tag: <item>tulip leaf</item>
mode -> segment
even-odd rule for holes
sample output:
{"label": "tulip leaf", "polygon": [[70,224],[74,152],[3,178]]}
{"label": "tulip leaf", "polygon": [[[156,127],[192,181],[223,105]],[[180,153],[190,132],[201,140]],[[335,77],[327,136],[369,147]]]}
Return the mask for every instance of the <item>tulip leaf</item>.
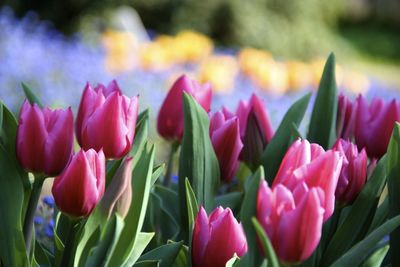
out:
{"label": "tulip leaf", "polygon": [[258,237],[261,242],[264,253],[268,261],[268,266],[271,267],[279,267],[279,261],[277,256],[269,239],[266,233],[263,228],[255,217],[253,217],[252,220],[255,229]]}
{"label": "tulip leaf", "polygon": [[372,267],[381,266],[382,263],[389,249],[389,245],[386,245],[376,251],[365,261],[361,267]]}
{"label": "tulip leaf", "polygon": [[[155,150],[154,145],[147,143],[143,152],[138,155],[138,162],[134,167],[132,173],[132,201],[133,205],[131,205],[125,220],[125,225],[122,232],[108,266],[120,266],[127,265],[132,266],[135,262],[135,258],[133,252],[137,249],[136,245],[141,245],[142,243],[136,243],[144,221],[151,188],[151,181],[154,159]],[[143,235],[139,236],[143,239]]]}
{"label": "tulip leaf", "polygon": [[215,200],[216,206],[221,206],[225,208],[227,207],[231,208],[232,211],[234,211],[239,208],[240,205],[243,197],[243,193],[239,192],[233,192],[225,194],[216,197]]}
{"label": "tulip leaf", "polygon": [[380,241],[388,234],[390,233],[400,225],[400,215],[399,215],[387,221],[375,230],[365,238],[361,241],[355,245],[331,265],[328,265],[332,267],[349,266],[358,266],[364,261],[367,256],[371,254],[378,243]]}
{"label": "tulip leaf", "polygon": [[21,215],[24,203],[24,188],[19,168],[13,156],[8,153],[6,148],[0,143],[0,208],[0,260],[5,267],[22,266],[28,266],[28,256],[26,252],[25,244],[22,229],[22,220]]}
{"label": "tulip leaf", "polygon": [[273,137],[262,154],[261,161],[264,168],[266,177],[269,184],[271,184],[279,168],[281,162],[288,148],[293,141],[292,136],[292,131],[294,126],[298,127],[302,120],[307,109],[311,94],[307,94],[295,102],[289,109],[286,113],[281,123]]}
{"label": "tulip leaf", "polygon": [[219,180],[219,165],[210,140],[209,133],[209,119],[207,114],[201,106],[189,95],[185,93],[183,94],[184,116],[184,131],[180,154],[179,171],[179,190],[181,218],[181,235],[187,243],[188,231],[187,204],[186,197],[185,180],[187,177],[192,186],[199,205],[203,205],[208,213],[214,208],[214,196],[218,186]]}
{"label": "tulip leaf", "polygon": [[187,208],[188,220],[189,230],[189,234],[188,241],[189,239],[189,244],[191,244],[192,238],[192,233],[197,214],[199,210],[199,208],[195,195],[188,179],[186,177],[185,182],[186,194]]}
{"label": "tulip leaf", "polygon": [[160,266],[160,265],[159,261],[140,261],[142,262],[138,262],[133,266],[138,267],[156,267]]}
{"label": "tulip leaf", "polygon": [[34,253],[34,258],[36,262],[37,262],[39,266],[54,266],[54,257],[51,252],[47,249],[37,240],[35,240]]}
{"label": "tulip leaf", "polygon": [[[394,127],[391,139],[388,147],[387,158],[387,171],[388,175],[387,182],[388,191],[389,209],[389,218],[393,217],[400,214],[400,124],[396,123]],[[391,260],[392,266],[400,266],[400,254],[398,253],[400,250],[400,228],[391,233],[390,238],[390,250]]]}
{"label": "tulip leaf", "polygon": [[229,260],[226,262],[225,267],[234,267],[236,265],[240,258],[236,255],[236,252],[233,257]]}
{"label": "tulip leaf", "polygon": [[151,181],[151,185],[154,185],[159,178],[163,172],[165,167],[165,166],[164,162],[163,164],[159,165],[154,168],[153,168]]}
{"label": "tulip leaf", "polygon": [[369,229],[368,232],[369,234],[371,232],[382,224],[386,221],[389,215],[389,201],[388,197],[386,197],[383,202],[379,205],[375,213],[374,217],[372,221]]}
{"label": "tulip leaf", "polygon": [[21,85],[23,89],[25,95],[31,105],[36,104],[37,104],[42,110],[44,106],[42,102],[30,88],[27,84],[23,83],[21,83]]}
{"label": "tulip leaf", "polygon": [[335,57],[333,53],[331,53],[326,62],[320,82],[311,117],[307,139],[312,143],[317,143],[326,149],[330,148],[333,144],[336,138],[336,127],[337,105],[337,90],[335,74]]}
{"label": "tulip leaf", "polygon": [[243,226],[246,236],[248,247],[248,251],[246,255],[241,258],[240,262],[240,266],[259,266],[262,261],[262,257],[259,252],[257,245],[257,235],[253,226],[252,217],[256,216],[257,198],[259,185],[264,178],[264,171],[262,166],[260,166],[250,179],[250,183],[245,193],[241,208],[239,217]]}
{"label": "tulip leaf", "polygon": [[189,249],[187,246],[183,245],[176,258],[173,266],[176,267],[190,267],[191,265],[191,263],[188,256],[189,254]]}
{"label": "tulip leaf", "polygon": [[155,261],[159,261],[159,266],[162,267],[166,267],[173,266],[173,264],[179,253],[182,247],[183,243],[183,241],[179,241],[181,242],[171,242],[167,244],[160,246],[153,250],[146,253],[139,258],[139,262],[143,261],[147,261],[151,260]]}
{"label": "tulip leaf", "polygon": [[[138,260],[140,256],[143,252],[154,236],[154,233],[149,233],[142,232],[138,233],[137,238],[134,245],[134,249],[133,249],[129,258],[128,262],[122,265],[122,266],[126,267],[130,267]],[[109,265],[112,266],[114,265]]]}
{"label": "tulip leaf", "polygon": [[323,266],[327,266],[337,259],[359,240],[363,238],[364,235],[370,227],[378,202],[386,181],[386,174],[385,169],[386,159],[384,155],[378,163],[373,173],[358,196],[351,207],[348,214],[337,229],[327,247],[326,251],[322,260]]}
{"label": "tulip leaf", "polygon": [[138,115],[137,122],[136,121],[135,135],[131,151],[130,150],[129,155],[133,157],[134,162],[133,166],[134,166],[136,161],[139,157],[136,156],[139,152],[143,150],[145,144],[148,137],[149,125],[149,111],[150,110],[146,109]]}

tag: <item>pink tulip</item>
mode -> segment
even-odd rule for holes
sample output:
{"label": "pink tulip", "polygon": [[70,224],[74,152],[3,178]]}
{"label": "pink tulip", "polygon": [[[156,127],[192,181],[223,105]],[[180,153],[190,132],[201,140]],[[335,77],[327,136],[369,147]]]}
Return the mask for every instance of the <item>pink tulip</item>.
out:
{"label": "pink tulip", "polygon": [[36,173],[40,173],[49,176],[54,176],[59,174],[64,169],[71,157],[73,148],[73,115],[71,109],[63,110],[59,109],[55,110],[51,110],[48,108],[41,109],[35,104],[31,105],[26,99],[21,108],[19,116],[19,124],[17,130],[16,151],[18,160],[24,169]]}
{"label": "pink tulip", "polygon": [[335,192],[342,165],[342,158],[339,153],[331,150],[325,152],[323,148],[316,144],[311,144],[306,140],[302,140],[298,139],[290,146],[283,159],[273,183],[273,188],[280,184],[284,186],[293,192],[301,182],[302,183],[306,184],[308,188],[312,188],[316,187],[322,189],[324,193],[324,197],[320,199],[324,209],[324,222],[333,214],[335,203]]}
{"label": "pink tulip", "polygon": [[374,158],[381,158],[386,152],[390,139],[395,122],[400,120],[400,103],[394,99],[388,103],[385,103],[381,98],[374,98],[368,107],[368,103],[361,94],[357,99],[357,107],[355,131],[355,140],[357,145],[360,150],[365,147],[369,157]]}
{"label": "pink tulip", "polygon": [[241,100],[239,103],[236,114],[239,119],[241,136],[244,146],[240,155],[240,159],[251,165],[259,165],[261,155],[267,145],[273,137],[273,132],[268,114],[261,99],[259,99],[254,93],[248,102]]}
{"label": "pink tulip", "polygon": [[365,149],[364,149],[359,153],[356,145],[348,141],[342,139],[338,139],[333,148],[333,150],[340,152],[344,158],[341,172],[339,178],[337,187],[335,195],[337,200],[341,202],[351,204],[356,198],[366,182],[367,176],[367,164],[368,158]]}
{"label": "pink tulip", "polygon": [[189,79],[186,75],[183,75],[175,81],[168,93],[162,105],[158,115],[157,128],[160,135],[167,140],[181,140],[183,135],[183,91],[189,94],[204,108],[205,112],[209,112],[212,98],[212,92],[210,84],[200,85],[197,81]]}
{"label": "pink tulip", "polygon": [[345,95],[341,94],[340,94],[338,98],[338,103],[337,120],[336,124],[337,136],[344,139],[349,139],[353,137],[354,133],[355,120],[356,110],[356,104],[350,101]]}
{"label": "pink tulip", "polygon": [[73,156],[69,164],[61,174],[55,178],[52,189],[52,193],[58,208],[65,213],[77,217],[88,216],[103,196],[105,188],[105,157],[102,149],[98,152],[90,148],[88,151],[81,150]]}
{"label": "pink tulip", "polygon": [[239,122],[237,117],[227,118],[223,111],[219,111],[213,115],[210,121],[210,132],[212,144],[217,157],[219,162],[221,177],[222,181],[229,182],[233,179],[239,164],[239,155],[243,145],[241,141],[240,136]]}
{"label": "pink tulip", "polygon": [[272,190],[268,187],[267,183],[263,180],[258,191],[257,202],[257,217],[267,234],[279,258],[285,262],[296,263],[306,260],[313,252],[320,241],[324,214],[324,209],[320,199],[324,194],[323,190],[319,187],[309,188],[306,183],[300,182],[293,191],[290,190],[280,183]]}
{"label": "pink tulip", "polygon": [[232,211],[228,208],[224,209],[221,207],[216,208],[208,218],[206,212],[203,207],[201,207],[195,221],[192,242],[192,261],[193,267],[209,266],[218,267],[224,267],[227,261],[233,257],[235,253],[240,257],[244,255],[247,251],[247,246],[246,237],[242,225],[234,218]]}
{"label": "pink tulip", "polygon": [[138,100],[137,96],[130,99],[121,93],[116,81],[112,81],[107,87],[101,84],[93,89],[88,83],[84,90],[80,104],[76,124],[76,134],[78,142],[85,150],[92,148],[98,151],[103,148],[106,158],[120,158],[126,155],[131,149],[135,132],[136,121],[138,113]]}

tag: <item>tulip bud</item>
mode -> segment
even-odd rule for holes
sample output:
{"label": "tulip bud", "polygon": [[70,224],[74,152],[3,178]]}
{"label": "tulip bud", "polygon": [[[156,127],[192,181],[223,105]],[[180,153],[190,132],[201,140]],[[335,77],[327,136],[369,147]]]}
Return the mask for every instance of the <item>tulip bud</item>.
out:
{"label": "tulip bud", "polygon": [[340,94],[338,98],[338,104],[337,119],[336,126],[337,136],[344,139],[349,139],[353,137],[354,133],[354,129],[356,110],[356,105],[349,100],[345,95],[341,94]]}
{"label": "tulip bud", "polygon": [[316,144],[311,144],[306,140],[302,140],[298,139],[290,146],[283,159],[273,183],[273,188],[278,185],[281,184],[293,192],[296,187],[301,183],[305,183],[308,188],[318,187],[324,191],[324,199],[320,198],[324,208],[324,222],[333,214],[335,203],[335,192],[342,165],[342,158],[339,153],[331,150],[325,152],[323,148]]}
{"label": "tulip bud", "polygon": [[111,216],[113,212],[116,212],[124,218],[127,214],[129,210],[131,204],[132,198],[132,189],[131,185],[132,175],[132,157],[127,157],[121,165],[112,179],[101,201],[101,207],[103,211],[107,214],[107,218]]}
{"label": "tulip bud", "polygon": [[257,218],[267,234],[279,258],[284,262],[295,263],[306,260],[313,252],[319,243],[321,236],[324,213],[324,209],[321,200],[324,194],[323,190],[318,187],[314,188],[310,188],[304,183],[299,183],[296,187],[293,192],[281,184],[277,185],[272,191],[264,180],[258,189],[257,204]]}
{"label": "tulip bud", "polygon": [[364,148],[359,154],[356,145],[342,139],[338,139],[332,149],[341,153],[344,158],[342,167],[339,178],[338,183],[336,190],[335,195],[338,201],[345,203],[351,204],[356,198],[366,182],[367,176],[367,164],[368,158]]}
{"label": "tulip bud", "polygon": [[258,166],[260,163],[261,155],[267,145],[273,137],[273,132],[267,112],[261,100],[254,94],[251,97],[249,102],[240,101],[237,109],[236,114],[239,119],[241,135],[241,138],[243,142],[243,148],[240,155],[240,159],[252,166]]}
{"label": "tulip bud", "polygon": [[203,207],[201,207],[195,221],[192,240],[192,263],[193,267],[209,266],[220,267],[224,267],[227,261],[231,259],[235,254],[240,257],[244,255],[247,251],[247,243],[245,234],[242,225],[234,218],[232,211],[228,208],[224,209],[221,207],[216,208],[208,218],[206,212]]}
{"label": "tulip bud", "polygon": [[381,158],[386,153],[395,122],[400,120],[400,103],[394,99],[388,103],[385,103],[381,98],[374,98],[368,107],[368,105],[364,97],[361,95],[356,99],[357,105],[355,132],[355,140],[357,145],[360,150],[365,147],[369,157],[374,158]]}
{"label": "tulip bud", "polygon": [[63,212],[75,217],[88,216],[103,196],[105,188],[105,157],[102,149],[98,152],[90,148],[88,151],[81,150],[73,156],[69,164],[60,175],[55,178],[52,191],[57,207]]}
{"label": "tulip bud", "polygon": [[201,85],[197,82],[188,78],[186,75],[183,75],[175,81],[168,93],[160,109],[157,120],[157,128],[160,135],[167,140],[181,140],[183,135],[183,95],[183,91],[189,94],[204,108],[205,112],[209,112],[212,98],[212,92],[210,84]]}
{"label": "tulip bud", "polygon": [[239,165],[239,155],[243,145],[240,139],[240,135],[239,122],[237,117],[235,117],[228,119],[225,116],[223,112],[219,111],[220,112],[215,113],[210,122],[210,134],[213,147],[219,162],[221,177],[222,180],[226,182],[230,182],[233,178]]}
{"label": "tulip bud", "polygon": [[131,149],[135,132],[136,122],[138,111],[138,100],[137,96],[130,99],[121,93],[116,81],[112,81],[107,88],[101,84],[94,89],[87,83],[83,93],[80,104],[76,124],[76,134],[78,142],[85,150],[92,148],[98,151],[103,148],[106,158],[120,158],[126,155]]}
{"label": "tulip bud", "polygon": [[73,149],[73,115],[71,109],[63,110],[58,109],[53,111],[48,108],[41,109],[35,104],[31,105],[26,99],[21,108],[19,116],[19,124],[17,129],[16,148],[17,157],[22,167],[26,170],[36,173],[41,173],[50,176],[55,176],[62,172],[71,157]]}

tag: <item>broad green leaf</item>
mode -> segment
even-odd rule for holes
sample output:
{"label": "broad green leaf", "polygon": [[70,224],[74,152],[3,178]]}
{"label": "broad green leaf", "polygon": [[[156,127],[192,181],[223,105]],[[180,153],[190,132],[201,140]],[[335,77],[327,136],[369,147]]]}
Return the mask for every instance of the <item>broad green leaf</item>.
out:
{"label": "broad green leaf", "polygon": [[142,262],[138,262],[133,265],[136,267],[156,267],[160,266],[159,262],[157,261],[140,261]]}
{"label": "broad green leaf", "polygon": [[219,165],[210,140],[209,133],[209,119],[207,114],[201,106],[189,95],[185,93],[183,95],[184,117],[184,131],[180,154],[179,173],[179,189],[182,235],[187,243],[188,225],[185,183],[185,178],[188,178],[192,186],[199,205],[203,205],[209,213],[214,207],[214,197],[219,181]]}
{"label": "broad green leaf", "polygon": [[[192,228],[193,230],[195,220],[198,212],[199,211],[199,207],[195,196],[192,188],[188,179],[186,177],[185,181],[186,193],[187,206],[187,210],[189,222],[188,221],[189,227],[189,231],[191,237]],[[191,238],[189,238],[189,241],[191,241]]]}
{"label": "broad green leaf", "polygon": [[268,237],[263,228],[255,217],[253,217],[252,220],[255,229],[258,237],[262,244],[263,249],[266,257],[268,261],[268,266],[271,267],[279,267],[279,261],[271,243]]}
{"label": "broad green leaf", "polygon": [[239,258],[236,254],[236,252],[233,257],[229,260],[226,262],[225,267],[234,267],[237,262],[238,262]]}
{"label": "broad green leaf", "polygon": [[173,266],[176,267],[191,267],[191,262],[189,257],[189,253],[190,253],[189,249],[187,246],[183,245],[177,256]]}
{"label": "broad green leaf", "polygon": [[240,205],[243,197],[243,193],[241,192],[233,192],[225,194],[216,197],[215,200],[216,206],[221,206],[225,208],[227,207],[231,208],[232,211],[234,211],[239,208]]}
{"label": "broad green leaf", "polygon": [[373,250],[380,240],[382,240],[386,235],[390,233],[400,225],[400,215],[399,215],[387,221],[375,230],[369,235],[350,249],[331,265],[331,267],[352,266],[359,266],[365,259],[369,255],[373,252]]}
{"label": "broad green leaf", "polygon": [[181,242],[171,242],[167,244],[160,246],[153,250],[146,253],[140,257],[138,261],[140,262],[142,261],[146,261],[150,260],[159,261],[160,265],[158,266],[163,267],[167,267],[172,266],[180,251],[182,247],[183,243],[183,241],[179,241]]}
{"label": "broad green leaf", "polygon": [[36,104],[41,108],[43,108],[44,107],[41,101],[36,95],[30,88],[29,86],[24,83],[21,83],[22,87],[26,97],[31,105]]}
{"label": "broad green leaf", "polygon": [[240,212],[240,220],[243,226],[246,235],[248,247],[248,251],[246,255],[241,258],[240,262],[240,266],[258,266],[262,263],[262,258],[259,252],[259,248],[257,246],[257,236],[253,226],[252,217],[256,216],[256,207],[258,191],[261,182],[264,178],[264,171],[262,165],[259,168],[250,179],[251,179],[250,184],[245,193]]}
{"label": "broad green leaf", "polygon": [[295,102],[289,109],[286,113],[281,123],[273,137],[262,154],[261,161],[263,165],[268,183],[271,184],[279,168],[281,162],[288,148],[292,142],[292,134],[293,124],[297,127],[299,126],[303,118],[309,102],[311,94],[307,94]]}
{"label": "broad green leaf", "polygon": [[[154,233],[148,233],[143,232],[139,233],[134,245],[134,248],[131,253],[127,262],[123,265],[121,266],[129,267],[133,265],[139,258],[142,254],[143,252],[154,236]],[[114,266],[110,265],[110,267]]]}
{"label": "broad green leaf", "polygon": [[333,53],[331,53],[328,58],[323,71],[313,109],[307,138],[310,142],[319,144],[326,149],[330,148],[333,144],[336,138],[336,127],[337,105],[337,90],[335,74],[335,57]]}
{"label": "broad green leaf", "polygon": [[54,257],[51,252],[46,249],[37,239],[34,248],[34,258],[38,265],[43,266],[49,266],[49,267],[54,265]]}
{"label": "broad green leaf", "polygon": [[180,215],[178,210],[177,207],[179,205],[179,201],[178,194],[174,191],[168,188],[161,185],[155,185],[154,188],[154,192],[161,200],[161,208],[165,210],[166,210],[166,212],[170,214],[179,222]]}
{"label": "broad green leaf", "polygon": [[361,267],[372,267],[381,266],[382,263],[389,249],[389,245],[387,245],[383,247],[374,252],[363,264]]}
{"label": "broad green leaf", "polygon": [[106,164],[106,188],[107,188],[115,174],[119,168],[123,160],[123,158],[120,158],[122,159],[107,161]]}
{"label": "broad green leaf", "polygon": [[153,167],[153,171],[151,181],[151,185],[154,185],[164,171],[165,166],[164,162],[163,164],[159,165],[154,168]]}
{"label": "broad green leaf", "polygon": [[371,223],[371,225],[368,231],[369,234],[371,232],[385,222],[388,218],[389,214],[389,200],[387,196],[381,204],[380,204],[376,210],[374,217]]}
{"label": "broad green leaf", "polygon": [[378,163],[372,175],[352,205],[347,216],[340,225],[329,243],[323,258],[323,266],[327,266],[336,260],[360,239],[361,239],[370,227],[378,202],[386,181],[385,164],[385,155]]}
{"label": "broad green leaf", "polygon": [[130,259],[131,254],[135,248],[135,244],[142,227],[145,216],[150,193],[152,172],[153,168],[155,150],[154,145],[147,143],[143,152],[140,156],[136,165],[134,166],[132,178],[132,201],[133,205],[131,205],[125,220],[125,226],[122,231],[120,239],[119,239],[113,254],[111,258],[109,266],[122,266],[126,264],[130,264],[130,266],[134,264]]}
{"label": "broad green leaf", "polygon": [[131,151],[129,152],[129,156],[133,156],[133,166],[134,166],[139,158],[138,156],[144,148],[148,137],[149,127],[149,111],[150,110],[146,109],[138,115],[137,122],[136,121],[135,135]]}

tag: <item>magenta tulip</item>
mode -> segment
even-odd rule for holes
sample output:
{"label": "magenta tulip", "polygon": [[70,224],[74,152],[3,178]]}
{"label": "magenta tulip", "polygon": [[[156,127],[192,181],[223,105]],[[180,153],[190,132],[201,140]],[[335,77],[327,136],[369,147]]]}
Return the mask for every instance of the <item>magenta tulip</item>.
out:
{"label": "magenta tulip", "polygon": [[338,139],[333,148],[333,150],[340,152],[344,158],[343,163],[338,182],[335,195],[337,200],[343,203],[351,204],[356,198],[366,182],[367,176],[367,164],[368,158],[365,149],[364,149],[359,153],[356,145],[348,141],[342,139]]}
{"label": "magenta tulip", "polygon": [[233,179],[237,169],[239,165],[239,155],[241,150],[243,146],[241,141],[240,136],[239,122],[237,117],[228,118],[223,111],[219,111],[213,115],[210,121],[210,132],[212,144],[218,160],[220,168],[221,179],[225,182],[229,182]]}
{"label": "magenta tulip", "polygon": [[240,257],[244,255],[247,251],[247,243],[245,234],[242,225],[234,218],[232,211],[228,208],[224,209],[221,207],[216,208],[208,217],[206,212],[203,207],[201,207],[195,221],[192,240],[192,263],[193,267],[209,266],[218,267],[224,267],[227,261],[231,259],[235,254]]}
{"label": "magenta tulip", "polygon": [[352,138],[354,134],[355,119],[356,111],[355,113],[356,108],[356,104],[350,101],[345,95],[341,94],[340,94],[338,98],[338,104],[337,119],[336,126],[337,136],[344,139],[348,139]]}
{"label": "magenta tulip", "polygon": [[324,197],[321,198],[321,203],[323,203],[324,211],[324,222],[333,214],[335,203],[335,191],[337,186],[338,180],[342,165],[342,157],[338,152],[330,150],[325,152],[323,148],[316,144],[311,144],[306,140],[302,140],[298,139],[290,146],[283,159],[273,183],[273,188],[280,184],[284,186],[293,192],[300,183],[305,183],[308,188],[320,188],[324,193]]}
{"label": "magenta tulip", "polygon": [[116,81],[112,81],[107,87],[100,85],[93,89],[87,83],[82,96],[76,122],[76,134],[78,142],[85,150],[92,148],[98,151],[103,148],[106,158],[120,158],[126,155],[132,147],[138,111],[138,98],[136,96],[131,99],[122,94]]}
{"label": "magenta tulip", "polygon": [[369,106],[364,98],[361,94],[357,99],[357,107],[355,131],[355,140],[357,145],[360,150],[365,147],[369,157],[374,158],[381,158],[386,152],[390,139],[395,122],[400,120],[400,103],[394,99],[388,103],[385,103],[381,98],[374,98]]}
{"label": "magenta tulip", "polygon": [[157,124],[157,128],[160,135],[167,140],[181,140],[183,135],[183,91],[189,94],[204,108],[205,112],[209,112],[212,98],[212,92],[210,84],[201,85],[196,81],[190,79],[185,75],[183,75],[175,81],[168,93],[162,105],[158,115]]}
{"label": "magenta tulip", "polygon": [[241,136],[243,143],[243,148],[240,157],[240,159],[252,166],[259,166],[261,155],[267,145],[273,137],[273,132],[268,114],[261,99],[259,99],[254,93],[248,102],[241,100],[239,103],[236,114],[239,119]]}
{"label": "magenta tulip", "polygon": [[19,124],[17,129],[16,148],[17,157],[21,165],[24,169],[38,174],[42,174],[46,176],[55,176],[62,172],[71,157],[73,149],[73,115],[71,109],[63,110],[51,110],[48,108],[41,109],[35,104],[31,105],[26,99],[21,108],[19,116]]}
{"label": "magenta tulip", "polygon": [[272,190],[268,187],[267,183],[263,181],[258,191],[257,202],[257,218],[267,234],[279,258],[284,262],[295,263],[306,260],[313,252],[317,246],[320,240],[324,215],[323,203],[321,203],[321,198],[324,194],[323,190],[319,187],[309,188],[305,182],[299,182],[293,192],[281,184],[276,185]]}
{"label": "magenta tulip", "polygon": [[69,164],[61,174],[55,178],[52,190],[53,195],[58,208],[65,213],[77,217],[88,216],[103,196],[105,188],[105,157],[102,149],[98,152],[90,148],[88,151],[81,150],[73,156]]}

